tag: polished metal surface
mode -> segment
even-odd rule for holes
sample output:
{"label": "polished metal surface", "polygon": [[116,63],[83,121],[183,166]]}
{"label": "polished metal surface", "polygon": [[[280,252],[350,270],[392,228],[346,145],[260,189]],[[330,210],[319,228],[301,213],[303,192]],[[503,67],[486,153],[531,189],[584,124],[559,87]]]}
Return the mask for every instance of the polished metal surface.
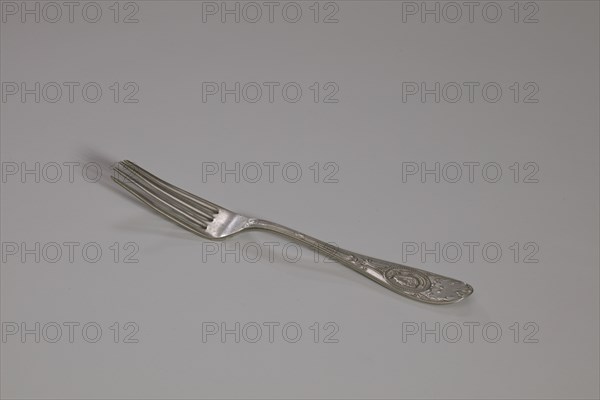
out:
{"label": "polished metal surface", "polygon": [[247,217],[226,209],[174,186],[157,177],[130,161],[121,161],[113,167],[115,174],[112,179],[138,199],[176,224],[202,237],[215,240],[222,239],[248,229],[261,229],[277,233],[309,247],[376,282],[400,295],[422,302],[432,304],[446,304],[458,302],[473,293],[473,288],[468,284],[458,280],[419,269],[366,256],[338,248],[327,243],[284,226],[265,220]]}

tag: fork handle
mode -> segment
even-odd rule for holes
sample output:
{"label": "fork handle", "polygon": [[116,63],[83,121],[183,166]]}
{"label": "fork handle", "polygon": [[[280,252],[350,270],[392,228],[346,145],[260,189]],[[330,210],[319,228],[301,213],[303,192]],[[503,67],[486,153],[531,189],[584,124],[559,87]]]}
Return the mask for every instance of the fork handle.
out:
{"label": "fork handle", "polygon": [[264,220],[256,219],[248,219],[247,228],[268,230],[282,235],[307,246],[320,253],[361,274],[400,295],[422,302],[432,304],[446,304],[458,302],[473,293],[473,288],[467,283],[423,270],[366,256],[343,249],[279,224]]}

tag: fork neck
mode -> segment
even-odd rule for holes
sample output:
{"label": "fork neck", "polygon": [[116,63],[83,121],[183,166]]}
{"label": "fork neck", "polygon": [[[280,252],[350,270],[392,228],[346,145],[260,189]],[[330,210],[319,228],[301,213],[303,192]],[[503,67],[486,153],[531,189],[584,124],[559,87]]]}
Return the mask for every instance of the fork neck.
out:
{"label": "fork neck", "polygon": [[347,257],[344,257],[337,246],[331,244],[320,240],[295,230],[273,222],[261,219],[249,219],[247,226],[250,229],[259,229],[266,230],[283,235],[295,241],[299,242],[308,246],[328,257],[329,257],[335,260],[345,261]]}

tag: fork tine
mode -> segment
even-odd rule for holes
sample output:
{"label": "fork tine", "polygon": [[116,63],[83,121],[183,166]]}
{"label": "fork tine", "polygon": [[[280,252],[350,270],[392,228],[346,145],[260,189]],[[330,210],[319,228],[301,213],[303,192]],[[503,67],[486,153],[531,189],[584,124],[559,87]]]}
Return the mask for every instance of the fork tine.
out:
{"label": "fork tine", "polygon": [[[141,174],[133,168],[124,163],[119,163],[117,169],[125,176],[133,180],[139,184],[141,180],[144,186],[154,188],[154,192],[158,192],[160,197],[167,202],[171,204],[174,202],[185,208],[190,212],[206,222],[213,221],[215,212],[204,207],[195,206],[196,203],[192,203],[174,195]],[[127,171],[126,173],[121,167],[125,168]]]}
{"label": "fork tine", "polygon": [[197,206],[205,209],[215,214],[219,212],[219,206],[215,204],[177,187],[161,179],[134,163],[128,160],[125,160],[119,163],[134,171],[165,191],[182,200],[187,200]]}
{"label": "fork tine", "polygon": [[177,207],[157,194],[156,191],[150,188],[133,175],[115,166],[115,171],[128,179],[129,182],[122,181],[113,176],[113,180],[141,201],[171,220],[177,223],[181,226],[196,233],[202,232],[198,227],[205,229],[210,221],[205,218],[199,218]]}
{"label": "fork tine", "polygon": [[113,176],[111,176],[113,181],[118,184],[130,193],[139,200],[179,226],[197,235],[201,235],[201,231],[176,216],[164,211],[157,206],[147,197],[137,192]]}

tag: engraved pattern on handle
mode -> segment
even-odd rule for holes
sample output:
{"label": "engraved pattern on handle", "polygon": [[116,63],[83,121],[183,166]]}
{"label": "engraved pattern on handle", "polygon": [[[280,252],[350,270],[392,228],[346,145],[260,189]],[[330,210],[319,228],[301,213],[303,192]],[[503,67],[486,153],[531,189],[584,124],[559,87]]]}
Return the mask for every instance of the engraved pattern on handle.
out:
{"label": "engraved pattern on handle", "polygon": [[284,226],[264,220],[254,219],[249,219],[245,228],[256,229],[263,229],[278,233],[307,246],[322,254],[363,275],[398,294],[423,302],[433,304],[446,304],[458,302],[473,293],[473,288],[468,284],[458,280],[415,268],[366,256],[342,249]]}

